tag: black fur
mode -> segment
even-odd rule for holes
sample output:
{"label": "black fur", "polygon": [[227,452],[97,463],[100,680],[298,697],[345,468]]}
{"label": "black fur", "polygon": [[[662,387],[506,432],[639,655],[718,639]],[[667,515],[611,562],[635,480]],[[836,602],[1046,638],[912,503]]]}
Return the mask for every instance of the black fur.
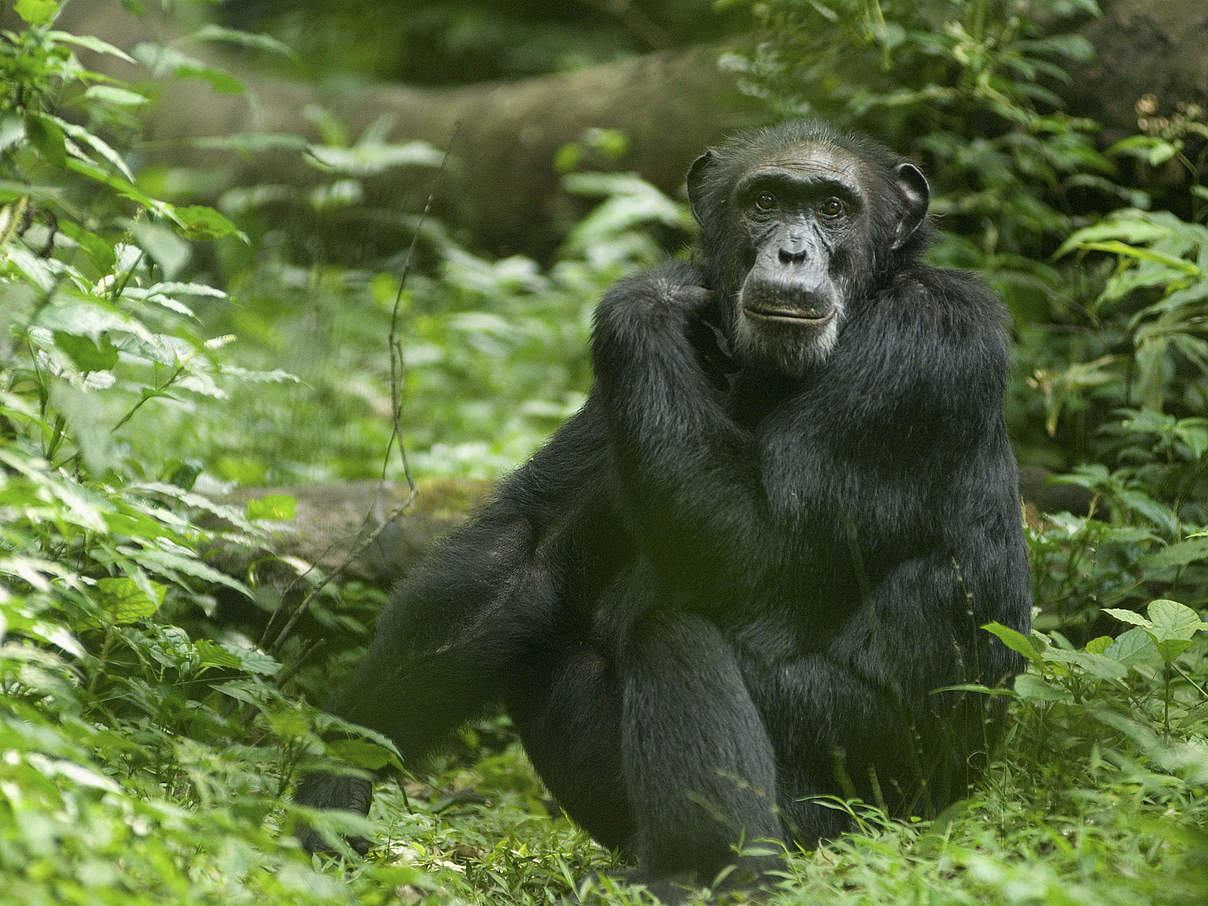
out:
{"label": "black fur", "polygon": [[[842,813],[818,801],[824,795],[857,796],[901,814],[932,813],[962,793],[997,717],[982,697],[934,691],[957,683],[997,683],[1020,670],[1019,659],[979,627],[992,619],[1026,632],[1030,604],[1014,463],[1001,412],[1008,351],[1002,306],[976,278],[924,265],[926,183],[916,169],[869,140],[806,121],[748,133],[701,158],[689,176],[689,192],[703,231],[695,261],[672,263],[614,286],[598,308],[592,348],[597,380],[587,404],[402,586],[384,615],[366,660],[332,707],[339,715],[390,735],[408,760],[421,756],[461,722],[497,702],[505,704],[539,773],[568,814],[602,842],[634,856],[646,881],[687,878],[706,883],[735,857],[736,844],[764,839],[810,845],[845,828]],[[301,800],[331,806],[345,780],[309,778]],[[738,878],[769,867],[764,857],[739,860]]]}

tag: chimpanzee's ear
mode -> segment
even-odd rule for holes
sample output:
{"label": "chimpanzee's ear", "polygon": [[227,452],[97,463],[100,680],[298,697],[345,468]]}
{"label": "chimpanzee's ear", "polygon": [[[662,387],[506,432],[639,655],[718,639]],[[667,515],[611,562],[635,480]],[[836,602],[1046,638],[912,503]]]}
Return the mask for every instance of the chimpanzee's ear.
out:
{"label": "chimpanzee's ear", "polygon": [[718,155],[710,149],[697,158],[693,163],[687,175],[687,192],[692,212],[698,223],[703,223],[702,216],[702,206],[704,194],[704,184],[709,170],[715,165]]}
{"label": "chimpanzee's ear", "polygon": [[919,169],[910,163],[900,163],[894,169],[895,185],[901,201],[902,215],[896,227],[893,248],[901,248],[916,231],[925,218],[929,204],[929,187],[927,181]]}

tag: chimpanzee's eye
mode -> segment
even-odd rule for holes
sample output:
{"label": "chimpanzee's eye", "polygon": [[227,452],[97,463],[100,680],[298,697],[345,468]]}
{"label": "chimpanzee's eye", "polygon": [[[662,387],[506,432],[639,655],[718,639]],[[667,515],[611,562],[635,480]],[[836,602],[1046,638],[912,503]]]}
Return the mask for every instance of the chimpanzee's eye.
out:
{"label": "chimpanzee's eye", "polygon": [[841,199],[832,196],[827,198],[819,207],[819,211],[822,216],[829,218],[834,218],[839,216],[845,212],[845,205]]}
{"label": "chimpanzee's eye", "polygon": [[756,197],[755,202],[755,207],[761,211],[769,211],[775,209],[777,205],[777,201],[774,195],[768,192],[763,192]]}

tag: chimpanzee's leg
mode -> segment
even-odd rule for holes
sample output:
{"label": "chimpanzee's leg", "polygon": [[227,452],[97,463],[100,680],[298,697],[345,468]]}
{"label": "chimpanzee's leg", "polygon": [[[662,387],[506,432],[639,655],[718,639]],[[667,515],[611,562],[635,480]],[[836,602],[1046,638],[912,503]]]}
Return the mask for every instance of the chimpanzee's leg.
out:
{"label": "chimpanzee's leg", "polygon": [[765,858],[736,859],[736,847],[765,839],[783,840],[782,824],[777,813],[777,773],[773,743],[746,686],[734,650],[714,624],[697,615],[665,609],[650,613],[632,626],[619,658],[622,689],[622,747],[626,785],[635,811],[636,850],[643,873],[652,878],[676,877],[687,871],[700,883],[710,883],[719,870],[738,861],[739,876],[764,871],[773,863]]}

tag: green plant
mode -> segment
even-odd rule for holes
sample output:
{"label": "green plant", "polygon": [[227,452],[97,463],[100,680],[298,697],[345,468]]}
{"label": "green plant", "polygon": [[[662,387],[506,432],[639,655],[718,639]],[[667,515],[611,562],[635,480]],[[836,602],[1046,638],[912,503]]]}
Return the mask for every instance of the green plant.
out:
{"label": "green plant", "polygon": [[[254,598],[252,587],[211,567],[202,553],[218,540],[262,547],[268,539],[257,523],[265,508],[220,506],[192,488],[202,466],[187,456],[145,459],[132,453],[167,408],[194,414],[224,396],[231,380],[286,381],[283,372],[252,373],[229,365],[224,353],[229,337],[208,337],[198,328],[197,303],[229,303],[225,290],[185,275],[193,241],[242,237],[230,220],[210,208],[167,203],[143,191],[118,148],[132,133],[143,98],[134,89],[83,69],[73,52],[75,46],[128,59],[114,47],[52,29],[58,2],[23,0],[14,7],[25,26],[0,35],[0,328],[0,749],[0,867],[3,903],[231,903],[268,898],[299,903],[381,902],[380,891],[411,884],[422,894],[428,883],[419,868],[381,865],[359,872],[373,883],[338,884],[312,868],[278,833],[295,816],[281,808],[281,796],[298,764],[323,754],[313,710],[281,694],[274,681],[283,666],[237,633],[210,624],[192,635],[180,627],[213,606],[212,589]],[[353,760],[363,765],[385,757],[380,750]]]}

